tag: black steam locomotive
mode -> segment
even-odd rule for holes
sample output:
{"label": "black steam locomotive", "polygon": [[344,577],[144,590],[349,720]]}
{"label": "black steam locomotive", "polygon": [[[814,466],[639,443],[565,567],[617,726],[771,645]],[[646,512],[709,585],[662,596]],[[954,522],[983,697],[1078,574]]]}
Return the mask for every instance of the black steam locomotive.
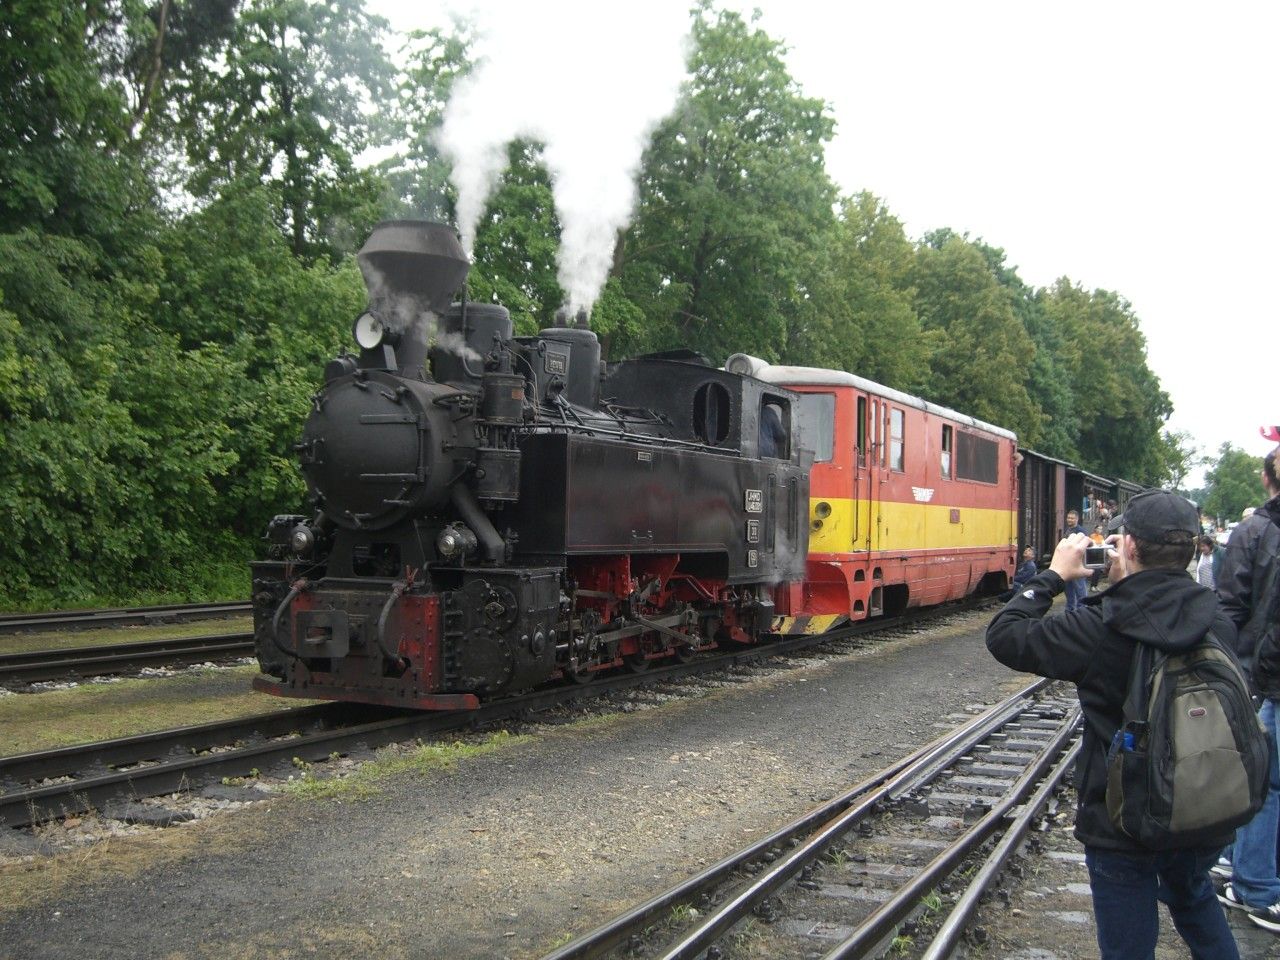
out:
{"label": "black steam locomotive", "polygon": [[516,338],[505,307],[451,300],[463,286],[469,266],[453,230],[438,224],[395,220],[378,226],[358,256],[371,301],[353,328],[360,352],[330,361],[297,448],[316,514],[276,517],[268,532],[272,559],[252,564],[256,651],[263,672],[254,685],[275,694],[440,709],[476,707],[479,697],[527,689],[558,677],[579,681],[612,667],[642,668],[655,658],[681,656],[723,642],[755,642],[798,596],[808,553],[809,463],[796,394],[752,378],[728,373],[685,351],[607,364],[585,319]]}

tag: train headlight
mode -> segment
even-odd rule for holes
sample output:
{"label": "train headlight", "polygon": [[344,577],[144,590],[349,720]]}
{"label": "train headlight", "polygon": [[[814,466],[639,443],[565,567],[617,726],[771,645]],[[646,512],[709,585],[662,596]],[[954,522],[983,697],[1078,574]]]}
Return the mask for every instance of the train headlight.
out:
{"label": "train headlight", "polygon": [[306,524],[300,524],[293,528],[290,538],[290,548],[293,553],[302,557],[309,556],[315,547],[316,539],[312,530]]}
{"label": "train headlight", "polygon": [[386,333],[386,329],[382,322],[370,312],[364,312],[356,320],[353,326],[353,336],[359,346],[364,349],[372,349],[382,343]]}
{"label": "train headlight", "polygon": [[478,543],[476,535],[467,527],[460,524],[454,524],[444,528],[437,537],[436,546],[438,555],[445,560],[465,556],[477,549]]}

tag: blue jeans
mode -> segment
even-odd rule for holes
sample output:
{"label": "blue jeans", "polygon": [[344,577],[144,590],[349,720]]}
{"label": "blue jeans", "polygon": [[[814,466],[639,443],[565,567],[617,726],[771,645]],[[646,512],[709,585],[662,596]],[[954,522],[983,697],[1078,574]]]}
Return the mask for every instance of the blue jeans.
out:
{"label": "blue jeans", "polygon": [[1070,611],[1075,609],[1080,605],[1080,601],[1087,595],[1088,585],[1087,579],[1079,579],[1070,581],[1065,584],[1066,611]]}
{"label": "blue jeans", "polygon": [[1280,753],[1276,753],[1276,702],[1265,698],[1259,715],[1273,750],[1269,787],[1264,805],[1250,822],[1237,830],[1232,856],[1233,868],[1232,886],[1243,902],[1253,907],[1266,907],[1280,901],[1280,881],[1277,877],[1277,831],[1280,818]]}
{"label": "blue jeans", "polygon": [[1101,960],[1153,960],[1159,930],[1158,901],[1165,903],[1175,926],[1195,960],[1240,960],[1236,944],[1206,871],[1217,859],[1218,849],[1178,850],[1144,853],[1126,853],[1086,845],[1086,863],[1089,873]]}

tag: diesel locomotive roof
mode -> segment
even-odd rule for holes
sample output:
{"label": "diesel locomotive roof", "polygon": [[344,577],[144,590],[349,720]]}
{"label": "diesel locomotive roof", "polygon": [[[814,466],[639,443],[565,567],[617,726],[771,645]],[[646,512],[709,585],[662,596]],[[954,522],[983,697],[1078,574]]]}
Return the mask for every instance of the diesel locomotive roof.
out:
{"label": "diesel locomotive roof", "polygon": [[821,368],[773,365],[745,354],[736,354],[726,361],[726,370],[747,374],[768,383],[786,386],[837,386],[857,388],[914,408],[970,426],[1016,442],[1016,435],[1009,430],[986,423],[975,418],[846,372]]}

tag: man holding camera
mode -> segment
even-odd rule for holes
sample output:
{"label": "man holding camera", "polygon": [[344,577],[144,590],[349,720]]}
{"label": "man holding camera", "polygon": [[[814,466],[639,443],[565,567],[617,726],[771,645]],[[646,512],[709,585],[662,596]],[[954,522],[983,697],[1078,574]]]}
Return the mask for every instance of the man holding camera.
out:
{"label": "man holding camera", "polygon": [[[1197,584],[1187,573],[1199,527],[1198,511],[1188,500],[1166,491],[1149,491],[1132,498],[1123,514],[1111,523],[1121,529],[1098,549],[1084,532],[1069,533],[1057,545],[1049,569],[1036,576],[996,616],[985,634],[988,648],[998,661],[1013,669],[1076,683],[1086,725],[1076,773],[1078,800],[1075,836],[1084,844],[1102,960],[1153,956],[1159,928],[1157,902],[1164,902],[1194,958],[1237,959],[1239,954],[1208,874],[1229,834],[1207,846],[1155,851],[1143,847],[1114,827],[1106,807],[1107,748],[1121,724],[1136,641],[1166,652],[1186,651],[1202,642],[1210,630],[1225,645],[1234,646],[1236,631],[1213,592]],[[1084,582],[1093,571],[1086,563],[1086,550],[1112,551],[1110,586],[1066,613],[1045,618],[1056,595],[1073,582]]]}

